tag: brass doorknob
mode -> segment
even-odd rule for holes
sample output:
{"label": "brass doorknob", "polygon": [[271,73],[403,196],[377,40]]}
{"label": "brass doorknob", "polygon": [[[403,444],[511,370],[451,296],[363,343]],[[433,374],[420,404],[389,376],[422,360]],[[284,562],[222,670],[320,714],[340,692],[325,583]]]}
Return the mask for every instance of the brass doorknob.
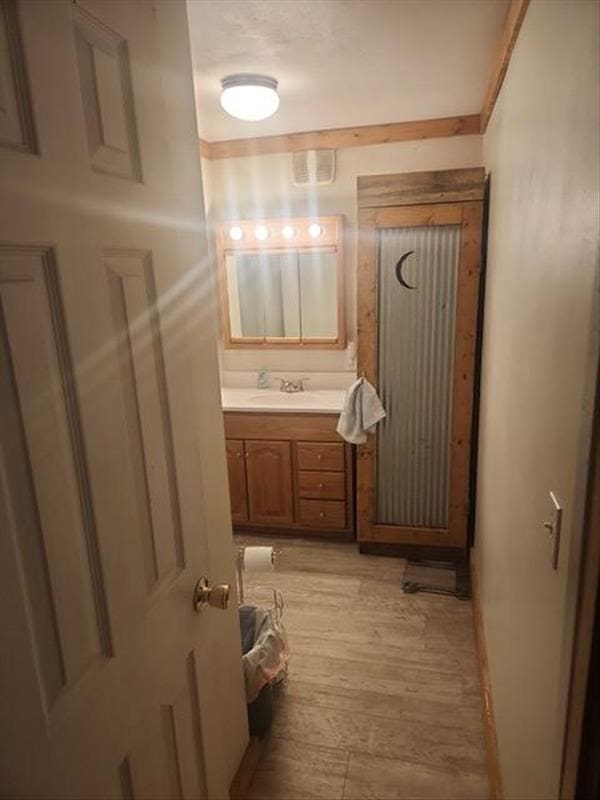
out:
{"label": "brass doorknob", "polygon": [[208,605],[223,610],[228,608],[230,593],[230,586],[227,584],[219,584],[211,586],[206,578],[203,577],[199,579],[194,588],[193,597],[193,605],[196,612],[200,612],[203,606]]}

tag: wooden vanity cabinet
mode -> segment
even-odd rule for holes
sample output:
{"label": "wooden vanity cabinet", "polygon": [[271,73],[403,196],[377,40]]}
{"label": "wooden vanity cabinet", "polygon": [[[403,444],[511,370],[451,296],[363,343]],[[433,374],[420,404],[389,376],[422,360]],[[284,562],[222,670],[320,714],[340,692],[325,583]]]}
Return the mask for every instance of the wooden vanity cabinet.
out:
{"label": "wooden vanity cabinet", "polygon": [[232,517],[235,529],[275,529],[279,532],[300,533],[331,533],[350,536],[354,531],[352,448],[340,438],[336,431],[337,415],[224,412]]}

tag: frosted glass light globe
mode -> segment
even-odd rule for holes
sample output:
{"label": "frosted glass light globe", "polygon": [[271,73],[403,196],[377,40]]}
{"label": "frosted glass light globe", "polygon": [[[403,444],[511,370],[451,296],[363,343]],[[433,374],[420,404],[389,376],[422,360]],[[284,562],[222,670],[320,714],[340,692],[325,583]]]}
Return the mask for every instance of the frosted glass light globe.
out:
{"label": "frosted glass light globe", "polygon": [[241,74],[226,77],[222,81],[221,106],[230,115],[238,119],[246,121],[260,121],[272,116],[277,110],[279,106],[279,97],[277,91],[278,84],[276,80],[265,76]]}

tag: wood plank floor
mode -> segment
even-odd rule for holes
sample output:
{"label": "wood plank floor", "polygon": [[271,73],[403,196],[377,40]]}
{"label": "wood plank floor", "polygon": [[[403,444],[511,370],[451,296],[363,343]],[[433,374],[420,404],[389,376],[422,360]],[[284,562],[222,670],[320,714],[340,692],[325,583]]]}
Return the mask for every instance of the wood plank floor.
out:
{"label": "wood plank floor", "polygon": [[237,544],[272,544],[282,551],[275,574],[246,575],[247,601],[260,600],[267,595],[256,586],[270,582],[282,590],[285,601],[284,619],[291,650],[288,684],[278,696],[274,722],[247,800],[433,800],[483,800],[488,797],[480,692],[475,654],[470,603],[449,597],[401,592],[404,560],[359,554],[355,544],[236,535]]}

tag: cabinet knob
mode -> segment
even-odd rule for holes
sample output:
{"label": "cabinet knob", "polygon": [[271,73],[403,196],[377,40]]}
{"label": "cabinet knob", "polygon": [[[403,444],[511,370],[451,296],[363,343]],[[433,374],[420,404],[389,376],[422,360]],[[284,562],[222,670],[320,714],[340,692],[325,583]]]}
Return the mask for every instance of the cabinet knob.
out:
{"label": "cabinet knob", "polygon": [[325,513],[321,511],[319,514],[320,519],[325,517]]}
{"label": "cabinet knob", "polygon": [[324,484],[323,483],[319,483],[318,486],[319,489],[323,489],[324,488]]}
{"label": "cabinet knob", "polygon": [[237,458],[238,458],[242,457],[242,453],[238,451],[237,453],[236,451],[236,454]]}
{"label": "cabinet knob", "polygon": [[317,459],[318,461],[322,461],[323,456],[321,455],[323,454],[317,454]]}

